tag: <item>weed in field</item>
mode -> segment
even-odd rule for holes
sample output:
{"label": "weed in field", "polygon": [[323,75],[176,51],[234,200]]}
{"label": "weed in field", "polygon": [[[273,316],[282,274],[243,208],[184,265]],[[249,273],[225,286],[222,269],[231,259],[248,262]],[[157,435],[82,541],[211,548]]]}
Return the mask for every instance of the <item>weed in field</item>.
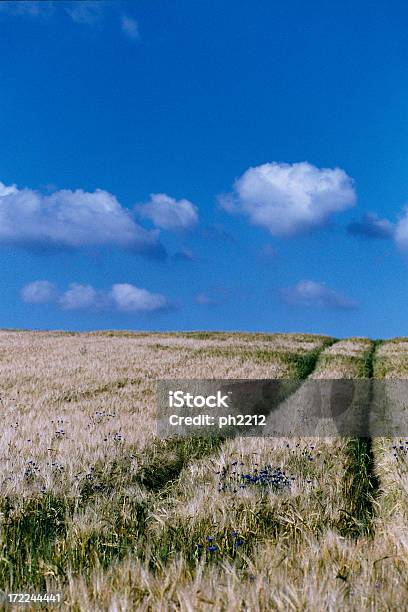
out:
{"label": "weed in field", "polygon": [[404,441],[400,439],[398,443],[399,444],[393,444],[390,448],[394,457],[398,460],[406,460],[408,452],[408,440],[404,440]]}
{"label": "weed in field", "polygon": [[224,465],[221,470],[216,472],[219,477],[217,488],[218,492],[238,493],[240,489],[246,489],[255,487],[262,492],[276,492],[285,488],[290,488],[291,482],[295,477],[286,475],[285,471],[280,467],[274,468],[270,464],[259,467],[257,463],[249,467],[243,462],[234,461],[230,464]]}

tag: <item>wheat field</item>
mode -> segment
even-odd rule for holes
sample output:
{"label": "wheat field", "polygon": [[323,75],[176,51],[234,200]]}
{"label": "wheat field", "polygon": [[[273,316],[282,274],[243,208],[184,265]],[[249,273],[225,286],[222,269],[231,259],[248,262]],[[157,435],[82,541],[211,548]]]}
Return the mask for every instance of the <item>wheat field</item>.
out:
{"label": "wheat field", "polygon": [[[408,378],[408,340],[401,338],[383,342],[360,338],[342,340],[307,334],[177,333],[172,334],[113,332],[85,333],[0,331],[0,404],[4,423],[0,444],[0,590],[6,592],[62,591],[65,610],[184,610],[398,610],[407,598],[408,480],[405,439],[325,437],[264,437],[158,439],[155,418],[155,379],[292,379],[300,383],[295,394],[302,398],[302,381],[309,379],[375,379],[388,380]],[[288,396],[277,409],[289,412],[294,398]]]}

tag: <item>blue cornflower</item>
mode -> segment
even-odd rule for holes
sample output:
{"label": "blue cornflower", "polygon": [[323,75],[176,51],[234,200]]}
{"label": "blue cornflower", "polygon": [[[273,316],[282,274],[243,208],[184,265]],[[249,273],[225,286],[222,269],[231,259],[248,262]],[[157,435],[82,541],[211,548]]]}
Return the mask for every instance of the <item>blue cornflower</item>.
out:
{"label": "blue cornflower", "polygon": [[245,542],[241,539],[237,539],[239,540],[236,540],[235,545],[236,549],[237,548]]}
{"label": "blue cornflower", "polygon": [[208,537],[207,538],[208,542],[212,542],[214,539],[214,538],[210,536]]}
{"label": "blue cornflower", "polygon": [[213,552],[217,550],[219,548],[215,545],[212,545],[208,547],[208,551],[211,552]]}

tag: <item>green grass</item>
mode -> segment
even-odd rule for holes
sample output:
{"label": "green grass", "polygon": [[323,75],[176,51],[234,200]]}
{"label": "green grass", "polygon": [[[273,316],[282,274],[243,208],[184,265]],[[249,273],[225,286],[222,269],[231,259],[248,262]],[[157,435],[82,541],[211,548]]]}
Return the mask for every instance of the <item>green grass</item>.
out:
{"label": "green grass", "polygon": [[176,438],[168,440],[160,440],[151,445],[147,450],[144,458],[142,466],[138,474],[138,481],[150,491],[158,491],[167,486],[180,475],[181,471],[190,463],[200,458],[213,454],[224,442],[224,438],[211,436],[205,437],[196,437]]}
{"label": "green grass", "polygon": [[[353,437],[347,441],[347,449],[348,463],[343,483],[343,493],[345,501],[345,505],[339,527],[341,534],[356,538],[365,535],[374,536],[375,505],[380,484],[375,472],[375,466],[372,446],[372,439],[368,437]],[[373,341],[370,349],[363,357],[359,372],[361,379],[373,379],[376,360],[376,352],[382,341]],[[372,390],[370,387],[366,414],[362,416],[365,421],[362,425],[364,429],[369,429],[369,412]]]}
{"label": "green grass", "polygon": [[[17,591],[29,589],[35,591],[46,590],[55,577],[60,585],[66,580],[69,573],[89,575],[91,571],[98,567],[107,568],[114,559],[121,559],[135,548],[145,527],[147,508],[144,502],[116,493],[113,498],[100,499],[92,507],[85,501],[47,495],[22,501],[5,498],[0,505],[2,515],[0,549],[0,588]],[[75,527],[76,517],[88,507],[98,514],[99,528],[78,531]]]}
{"label": "green grass", "polygon": [[345,503],[339,527],[340,532],[345,536],[358,537],[365,535],[374,536],[374,531],[375,503],[379,488],[379,481],[375,474],[375,470],[371,438],[358,437],[348,440],[347,444],[348,464],[343,483],[343,492]]}

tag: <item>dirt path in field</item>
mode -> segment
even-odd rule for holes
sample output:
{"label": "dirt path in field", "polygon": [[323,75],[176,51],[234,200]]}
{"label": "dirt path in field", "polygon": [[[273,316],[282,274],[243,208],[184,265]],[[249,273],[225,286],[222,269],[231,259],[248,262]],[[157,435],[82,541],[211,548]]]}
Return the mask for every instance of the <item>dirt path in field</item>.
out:
{"label": "dirt path in field", "polygon": [[[340,369],[337,364],[328,363],[326,367],[322,364],[310,374],[309,378],[269,416],[266,432],[272,436],[278,431],[289,437],[338,438],[343,440],[343,455],[345,459],[344,473],[340,473],[343,502],[337,527],[342,535],[354,538],[373,534],[374,530],[375,505],[380,485],[376,472],[373,450],[373,441],[370,435],[370,417],[374,401],[375,387],[373,383],[374,365],[378,343],[371,342],[357,369],[351,364]],[[335,344],[328,352],[337,350]]]}
{"label": "dirt path in field", "polygon": [[[225,541],[232,532],[241,533],[245,539],[245,554],[252,558],[257,545],[264,541],[290,545],[294,540],[298,543],[310,537],[324,538],[329,531],[336,531],[349,538],[358,538],[372,531],[374,500],[378,486],[374,474],[371,442],[369,438],[340,436],[335,422],[334,427],[324,435],[308,437],[306,431],[292,431],[288,437],[274,436],[244,438],[239,436],[220,442],[217,448],[203,448],[194,458],[186,451],[198,442],[190,438],[175,442],[178,452],[183,448],[185,464],[178,464],[179,471],[172,482],[159,482],[157,487],[150,487],[152,507],[145,535],[154,558],[163,563],[174,555],[181,554],[193,569],[196,565],[196,546],[209,535],[217,534],[218,541]],[[331,346],[325,350],[298,389],[271,412],[268,418],[273,424],[275,413],[290,415],[305,403],[313,409],[314,395],[310,396],[310,381],[316,386],[330,384],[335,380],[349,380],[352,389],[354,382],[369,383],[357,385],[357,391],[368,396],[358,398],[367,409],[363,416],[367,420],[369,416],[372,370],[375,345],[366,339],[351,339]],[[233,487],[217,490],[217,474],[222,474],[225,467],[232,471],[239,461],[248,470],[260,469],[265,463],[271,469],[277,466],[287,474],[296,474],[293,484],[280,492],[271,488],[262,493],[261,487]],[[157,474],[158,464],[153,469],[151,462],[148,467]],[[176,539],[174,533],[183,534]]]}
{"label": "dirt path in field", "polygon": [[[233,435],[229,434],[228,438],[220,436],[208,437],[187,437],[164,440],[156,440],[149,448],[144,450],[145,458],[139,473],[139,481],[149,492],[159,492],[179,477],[183,469],[195,461],[211,455],[222,448],[226,440],[240,435],[239,430]],[[328,346],[327,343],[311,353],[297,356],[297,363],[298,379],[292,384],[287,385],[287,391],[283,390],[282,394],[283,398],[277,406],[272,406],[269,411],[275,411],[296,393],[305,381],[312,376],[315,371],[321,355]],[[338,340],[334,340],[329,346],[333,346]]]}
{"label": "dirt path in field", "polygon": [[[367,437],[353,437],[347,441],[348,466],[343,481],[343,488],[346,505],[343,515],[342,525],[340,531],[345,535],[356,538],[366,535],[374,536],[375,501],[378,496],[380,483],[376,474],[373,447],[373,439],[368,434]],[[362,430],[368,433],[370,429],[370,416],[374,400],[374,387],[373,382],[376,353],[379,344],[373,341],[366,363],[366,378],[370,380],[370,384],[367,390],[368,396],[363,416]]]}

